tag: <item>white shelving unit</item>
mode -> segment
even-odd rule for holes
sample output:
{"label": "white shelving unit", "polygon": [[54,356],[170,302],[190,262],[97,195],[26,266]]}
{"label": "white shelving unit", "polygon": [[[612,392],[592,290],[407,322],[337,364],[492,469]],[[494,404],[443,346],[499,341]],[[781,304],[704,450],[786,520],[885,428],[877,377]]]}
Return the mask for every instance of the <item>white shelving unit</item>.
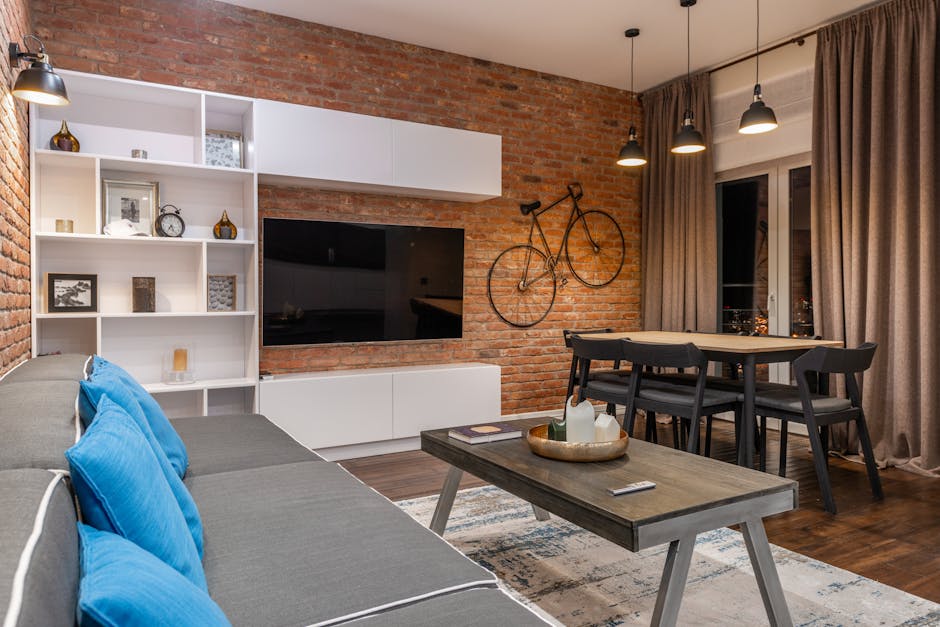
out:
{"label": "white shelving unit", "polygon": [[[31,106],[32,350],[34,355],[59,351],[96,353],[123,366],[152,392],[170,416],[255,411],[257,407],[258,322],[257,177],[253,148],[254,100],[246,98],[63,71],[72,103],[65,107]],[[140,237],[111,237],[103,235],[102,180],[158,182],[161,205],[169,203],[179,208],[187,226],[182,238]],[[97,275],[98,310],[93,313],[50,313],[46,295],[48,272]],[[205,165],[204,135],[207,129],[237,132],[243,136],[244,169]],[[187,345],[196,382],[172,386],[162,382],[163,356],[176,345]],[[236,310],[223,312],[207,311],[207,277],[211,274],[236,275]],[[156,312],[133,313],[131,277],[155,277]],[[47,144],[64,119],[81,144],[80,154],[49,150]],[[225,211],[238,229],[237,240],[214,240],[211,229]],[[56,219],[72,219],[74,233],[55,233]],[[132,149],[146,149],[149,159],[131,159]]]}

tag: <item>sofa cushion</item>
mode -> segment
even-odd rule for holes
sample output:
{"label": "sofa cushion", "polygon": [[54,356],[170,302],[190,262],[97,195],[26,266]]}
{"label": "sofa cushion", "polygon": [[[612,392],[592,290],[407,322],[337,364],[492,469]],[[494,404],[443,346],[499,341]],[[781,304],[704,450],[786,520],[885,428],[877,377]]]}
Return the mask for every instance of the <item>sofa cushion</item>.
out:
{"label": "sofa cushion", "polygon": [[[120,416],[135,423],[149,444],[159,464],[165,478],[186,520],[200,557],[203,551],[203,537],[202,526],[196,506],[176,470],[172,465],[152,430],[148,421],[127,388],[120,386],[105,386],[100,383],[82,381],[80,385],[82,390],[82,398],[89,402],[93,402],[97,408],[96,412],[100,413],[105,398],[112,405],[111,410],[118,410]],[[112,389],[117,398],[112,398],[110,393],[105,394],[103,389]]]}
{"label": "sofa cushion", "polygon": [[79,577],[79,563],[75,508],[62,471],[56,473],[37,469],[0,470],[0,618],[4,625],[19,626],[73,625],[74,621]]}
{"label": "sofa cushion", "polygon": [[521,627],[551,624],[500,590],[492,589],[473,589],[428,599],[403,607],[398,607],[351,621],[353,625],[367,627],[372,625],[386,627],[439,627],[443,625],[450,627]]}
{"label": "sofa cushion", "polygon": [[431,531],[419,525],[388,500],[369,489],[335,463],[303,462],[191,477],[186,481],[202,513],[206,539],[204,566],[211,595],[234,625],[308,625],[402,604],[446,591],[496,585],[495,577],[455,550]]}
{"label": "sofa cushion", "polygon": [[54,385],[38,381],[26,381],[0,385],[0,469],[21,468],[64,469],[68,467],[63,452],[78,440],[81,430],[76,407],[80,383],[72,381],[56,381]]}
{"label": "sofa cushion", "polygon": [[182,440],[174,430],[162,409],[152,396],[128,373],[116,365],[96,355],[93,359],[92,370],[89,380],[82,385],[83,392],[80,407],[83,419],[87,424],[93,416],[100,394],[106,393],[134,417],[139,413],[145,418],[153,433],[179,477],[184,476],[188,462],[187,452]]}
{"label": "sofa cushion", "polygon": [[86,367],[90,369],[90,356],[82,354],[61,354],[36,357],[23,362],[6,373],[0,380],[2,384],[35,381],[49,381],[56,380],[77,381],[85,379]]}
{"label": "sofa cushion", "polygon": [[171,423],[184,442],[189,454],[190,465],[187,470],[187,477],[287,463],[322,460],[318,455],[301,445],[261,414],[192,417],[172,419]]}
{"label": "sofa cushion", "polygon": [[79,523],[81,577],[78,604],[80,627],[150,625],[172,625],[178,627],[208,627],[229,625],[226,617],[205,591],[201,590],[175,570],[148,552],[120,536]]}
{"label": "sofa cushion", "polygon": [[95,528],[116,533],[130,540],[176,569],[205,591],[206,585],[199,554],[188,525],[155,454],[137,424],[105,396],[101,402],[98,414],[80,441],[65,453],[69,461],[73,486],[85,521]]}

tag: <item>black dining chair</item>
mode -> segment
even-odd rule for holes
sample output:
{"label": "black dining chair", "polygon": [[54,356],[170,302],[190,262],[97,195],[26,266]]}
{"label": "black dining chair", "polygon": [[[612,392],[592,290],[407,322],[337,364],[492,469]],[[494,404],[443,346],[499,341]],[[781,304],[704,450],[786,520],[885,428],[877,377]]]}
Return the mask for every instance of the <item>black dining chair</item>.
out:
{"label": "black dining chair", "polygon": [[[658,412],[684,419],[688,426],[687,450],[694,453],[698,452],[701,417],[727,411],[734,411],[737,418],[741,411],[737,393],[712,389],[706,386],[708,360],[704,353],[691,343],[681,345],[644,343],[634,342],[624,339],[622,343],[622,359],[630,363],[632,368],[624,424],[632,428],[636,409],[643,409],[647,415],[647,433],[652,425],[655,434],[655,417]],[[657,379],[647,380],[646,368],[697,369],[694,386]]]}
{"label": "black dining chair", "polygon": [[[577,330],[563,329],[563,336],[565,348],[572,349],[571,337],[574,335],[611,333],[614,331],[610,328],[603,328],[599,329],[593,329]],[[572,354],[566,397],[564,398],[568,399],[573,395],[574,389],[579,379],[578,372],[578,366],[579,362],[576,355]],[[613,360],[612,367],[607,369],[595,369],[593,376],[602,378],[609,373],[613,373],[612,376],[617,377],[617,372],[619,368],[619,360]]]}
{"label": "black dining chair", "polygon": [[[816,347],[793,361],[797,386],[786,389],[758,391],[755,400],[755,414],[780,419],[780,458],[779,475],[786,476],[787,422],[798,422],[806,425],[813,455],[815,468],[826,510],[833,514],[837,514],[828,471],[828,429],[831,424],[856,422],[870,486],[874,497],[879,500],[883,499],[883,492],[862,405],[861,391],[856,377],[870,367],[877,347],[876,343],[865,343],[856,348]],[[844,374],[848,399],[827,396],[813,392],[810,386],[812,376]]]}
{"label": "black dining chair", "polygon": [[[616,404],[626,405],[629,388],[629,378],[620,376],[606,377],[598,377],[592,370],[592,362],[613,362],[615,371],[619,367],[622,357],[622,345],[620,339],[592,338],[584,338],[576,334],[565,337],[571,344],[573,356],[572,373],[577,373],[578,394],[577,403],[587,399],[602,401],[608,404],[606,410],[609,415],[616,416]],[[569,398],[573,389],[569,386]]]}

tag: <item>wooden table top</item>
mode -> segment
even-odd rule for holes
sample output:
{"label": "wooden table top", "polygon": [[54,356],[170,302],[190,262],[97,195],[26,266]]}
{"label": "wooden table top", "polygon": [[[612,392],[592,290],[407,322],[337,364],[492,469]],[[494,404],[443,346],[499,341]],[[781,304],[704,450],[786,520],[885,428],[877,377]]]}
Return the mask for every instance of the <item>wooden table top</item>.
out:
{"label": "wooden table top", "polygon": [[[472,445],[447,437],[447,428],[421,432],[422,450],[531,502],[538,504],[572,522],[632,550],[645,548],[640,534],[645,526],[766,495],[781,494],[785,511],[797,507],[797,483],[792,480],[631,438],[626,456],[613,461],[592,463],[564,462],[540,457],[532,453],[525,438]],[[658,484],[654,489],[622,496],[611,496],[607,490],[643,480],[650,480]],[[526,434],[529,428],[547,422],[545,417],[514,421]]]}
{"label": "wooden table top", "polygon": [[738,353],[764,353],[799,350],[808,350],[819,346],[842,347],[844,343],[838,340],[816,340],[809,338],[787,338],[760,336],[744,336],[733,334],[675,332],[667,331],[632,331],[634,332],[589,334],[581,336],[586,338],[609,339],[628,339],[639,342],[670,344],[684,344],[690,342],[702,350]]}

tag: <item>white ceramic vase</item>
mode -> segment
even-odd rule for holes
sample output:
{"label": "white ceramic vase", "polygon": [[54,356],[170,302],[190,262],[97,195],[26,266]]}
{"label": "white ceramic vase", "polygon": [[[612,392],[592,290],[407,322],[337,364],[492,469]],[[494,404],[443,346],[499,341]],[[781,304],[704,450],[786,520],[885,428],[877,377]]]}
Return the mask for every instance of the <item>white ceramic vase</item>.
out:
{"label": "white ceramic vase", "polygon": [[599,442],[607,442],[619,440],[620,436],[620,427],[615,417],[602,412],[596,419],[594,425],[594,441]]}
{"label": "white ceramic vase", "polygon": [[566,411],[566,420],[567,424],[566,433],[566,440],[569,442],[594,442],[594,409],[591,403],[587,399],[577,405],[573,405],[574,396],[570,396],[567,402]]}

